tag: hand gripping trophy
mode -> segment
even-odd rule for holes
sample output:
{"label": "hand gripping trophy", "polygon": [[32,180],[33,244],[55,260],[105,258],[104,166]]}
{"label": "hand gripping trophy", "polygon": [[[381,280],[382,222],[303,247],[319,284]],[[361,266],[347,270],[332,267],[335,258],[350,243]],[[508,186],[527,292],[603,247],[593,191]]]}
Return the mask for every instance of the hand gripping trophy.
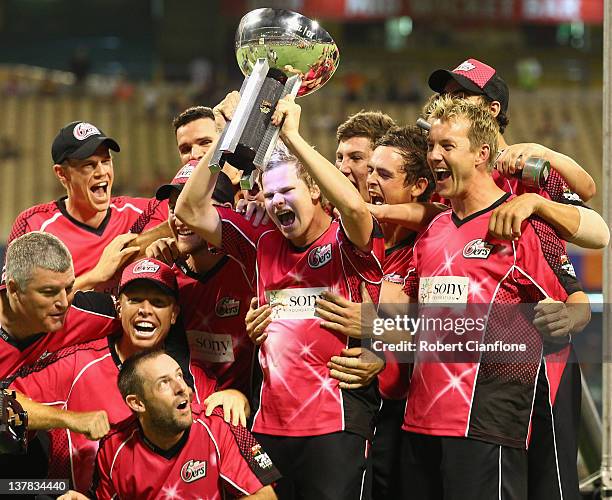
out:
{"label": "hand gripping trophy", "polygon": [[335,72],[339,59],[338,49],[330,35],[317,23],[295,12],[283,9],[261,8],[250,12],[242,18],[236,33],[236,53],[238,64],[245,77],[240,92],[241,98],[232,120],[224,129],[210,163],[210,168],[214,171],[220,170],[226,160],[242,172],[241,189],[249,189],[253,186],[255,168],[261,169],[266,165],[278,138],[280,128],[271,124],[270,120],[279,99],[289,94],[299,97],[309,94],[323,86]]}

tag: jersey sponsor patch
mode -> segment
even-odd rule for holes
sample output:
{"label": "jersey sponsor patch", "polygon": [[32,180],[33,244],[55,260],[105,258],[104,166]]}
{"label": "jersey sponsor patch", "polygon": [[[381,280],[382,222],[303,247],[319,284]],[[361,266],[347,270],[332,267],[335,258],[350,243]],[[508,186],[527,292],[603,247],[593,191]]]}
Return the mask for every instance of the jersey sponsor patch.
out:
{"label": "jersey sponsor patch", "polygon": [[397,273],[390,273],[383,276],[383,280],[389,282],[403,285],[405,281],[405,277]]}
{"label": "jersey sponsor patch", "polygon": [[260,468],[264,469],[271,468],[273,464],[270,458],[266,452],[262,450],[261,445],[257,444],[251,448],[251,451],[255,460]]}
{"label": "jersey sponsor patch", "polygon": [[159,270],[160,266],[148,260],[144,260],[136,266],[133,270],[133,274],[150,273],[155,273]]}
{"label": "jersey sponsor patch", "polygon": [[101,134],[98,128],[91,124],[86,122],[81,122],[74,127],[73,132],[74,137],[78,140],[84,140],[93,135],[101,135]]}
{"label": "jersey sponsor patch", "polygon": [[206,476],[207,468],[207,461],[189,460],[182,466],[180,475],[182,480],[187,483],[193,482]]}
{"label": "jersey sponsor patch", "polygon": [[272,306],[272,319],[315,319],[315,305],[316,299],[320,296],[323,291],[328,291],[328,287],[318,287],[316,288],[294,288],[279,290],[271,290],[265,292],[268,303]]}
{"label": "jersey sponsor patch", "polygon": [[576,278],[576,275],[575,270],[572,264],[567,255],[561,255],[560,257],[561,267],[565,272],[574,278]]}
{"label": "jersey sponsor patch", "polygon": [[419,302],[425,304],[467,304],[469,287],[469,278],[464,276],[434,276],[432,277],[421,277],[419,281]]}
{"label": "jersey sponsor patch", "polygon": [[215,307],[215,312],[218,317],[224,318],[229,317],[233,317],[238,315],[240,311],[240,301],[235,299],[231,297],[222,297],[217,303]]}
{"label": "jersey sponsor patch", "polygon": [[187,330],[187,337],[190,348],[191,355],[193,359],[213,363],[219,363],[234,362],[234,357],[232,338],[230,334],[220,334],[195,330]]}
{"label": "jersey sponsor patch", "polygon": [[479,238],[471,241],[466,244],[464,248],[462,253],[465,258],[480,259],[487,259],[489,256],[494,246],[491,244]]}
{"label": "jersey sponsor patch", "polygon": [[308,259],[308,263],[310,267],[314,269],[319,268],[331,261],[332,257],[332,247],[330,243],[325,245],[319,246],[314,248],[309,252]]}

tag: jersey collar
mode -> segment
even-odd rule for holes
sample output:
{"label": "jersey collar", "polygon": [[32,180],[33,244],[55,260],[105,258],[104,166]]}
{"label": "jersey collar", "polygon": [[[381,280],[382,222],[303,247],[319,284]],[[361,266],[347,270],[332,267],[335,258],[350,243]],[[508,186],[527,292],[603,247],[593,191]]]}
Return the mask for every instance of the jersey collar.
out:
{"label": "jersey collar", "polygon": [[152,442],[146,437],[142,428],[139,423],[138,423],[141,436],[144,444],[153,452],[159,455],[168,460],[173,458],[178,455],[185,445],[189,437],[191,426],[185,430],[182,436],[178,442],[170,448],[166,450],[159,447]]}
{"label": "jersey collar", "polygon": [[110,220],[111,216],[111,212],[110,205],[107,210],[107,214],[101,224],[96,228],[87,225],[77,220],[69,214],[66,208],[66,203],[67,196],[65,196],[60,198],[55,202],[57,207],[64,217],[65,217],[72,223],[82,229],[94,234],[98,236],[102,236]]}
{"label": "jersey collar", "polygon": [[505,202],[511,195],[511,193],[506,193],[488,207],[472,214],[468,216],[461,220],[453,211],[451,218],[453,222],[457,228],[461,227],[464,224],[484,214],[489,211],[493,210]]}

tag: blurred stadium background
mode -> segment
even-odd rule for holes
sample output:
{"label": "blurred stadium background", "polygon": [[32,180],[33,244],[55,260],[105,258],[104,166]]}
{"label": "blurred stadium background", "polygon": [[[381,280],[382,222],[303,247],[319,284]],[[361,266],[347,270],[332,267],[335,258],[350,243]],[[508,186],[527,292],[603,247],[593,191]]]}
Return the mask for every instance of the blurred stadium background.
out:
{"label": "blurred stadium background", "polygon": [[[491,64],[510,85],[508,142],[538,142],[574,157],[595,179],[600,190],[590,205],[602,212],[602,104],[603,0],[179,0],[86,0],[1,0],[0,13],[0,244],[4,244],[15,216],[29,206],[56,198],[64,192],[51,171],[50,143],[60,127],[71,120],[85,120],[96,124],[119,142],[123,151],[115,156],[115,193],[152,197],[155,187],[171,178],[179,166],[171,120],[174,115],[193,103],[213,106],[231,89],[239,88],[242,79],[234,53],[234,35],[240,17],[257,7],[284,7],[321,21],[340,47],[340,69],[324,88],[302,100],[304,135],[332,161],[335,155],[335,128],[349,114],[362,109],[381,109],[401,123],[413,123],[429,91],[425,80],[434,68],[452,68],[470,56]],[[601,303],[602,252],[569,249],[584,288]],[[583,364],[597,405],[601,399],[601,366]],[[601,350],[601,322],[597,315],[582,341]]]}

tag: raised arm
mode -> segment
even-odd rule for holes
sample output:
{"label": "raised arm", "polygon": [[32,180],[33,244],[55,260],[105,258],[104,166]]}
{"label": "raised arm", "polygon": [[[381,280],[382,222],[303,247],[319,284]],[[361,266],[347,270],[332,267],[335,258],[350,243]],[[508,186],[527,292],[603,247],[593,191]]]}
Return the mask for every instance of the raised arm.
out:
{"label": "raised arm", "polygon": [[[216,148],[217,141],[215,141],[201,160],[182,190],[175,207],[175,215],[193,231],[213,245],[220,246],[222,241],[221,222],[219,215],[212,203],[212,196],[217,178],[217,174],[213,174],[209,168],[209,162]],[[215,116],[230,120],[240,97],[239,93],[235,91],[227,95],[225,99],[215,107]]]}
{"label": "raised arm", "polygon": [[435,216],[444,211],[448,210],[448,207],[440,203],[434,203],[412,202],[414,203],[397,204],[393,205],[387,204],[378,205],[370,204],[366,204],[373,216],[380,222],[390,223],[402,226],[415,231],[420,231],[426,228]]}
{"label": "raised arm", "polygon": [[357,190],[341,172],[302,138],[299,132],[299,124],[301,107],[294,102],[294,97],[289,95],[278,102],[272,120],[276,126],[282,123],[281,138],[288,148],[301,162],[316,182],[322,193],[340,213],[343,227],[348,237],[355,246],[363,250],[368,249],[373,226],[372,218],[363,199]]}

